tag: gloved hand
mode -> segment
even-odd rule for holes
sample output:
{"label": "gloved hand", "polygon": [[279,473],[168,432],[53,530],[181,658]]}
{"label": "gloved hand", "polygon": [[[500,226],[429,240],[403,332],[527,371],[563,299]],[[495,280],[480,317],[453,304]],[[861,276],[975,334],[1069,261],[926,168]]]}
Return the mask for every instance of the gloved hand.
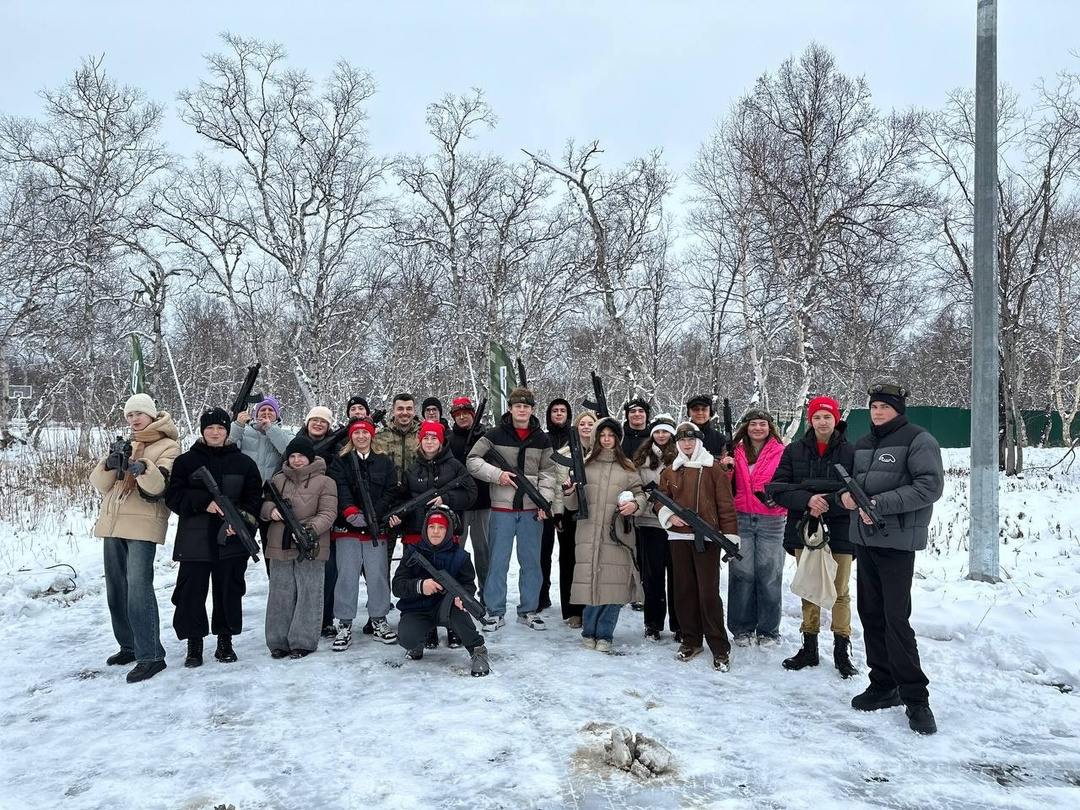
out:
{"label": "gloved hand", "polygon": [[146,463],[139,460],[131,462],[128,466],[128,470],[132,476],[137,477],[141,475],[146,471],[147,467]]}
{"label": "gloved hand", "polygon": [[361,512],[357,512],[345,518],[345,521],[350,525],[357,528],[364,528],[367,526],[367,522],[364,516]]}
{"label": "gloved hand", "polygon": [[116,457],[114,454],[110,453],[105,459],[104,468],[106,470],[117,470]]}

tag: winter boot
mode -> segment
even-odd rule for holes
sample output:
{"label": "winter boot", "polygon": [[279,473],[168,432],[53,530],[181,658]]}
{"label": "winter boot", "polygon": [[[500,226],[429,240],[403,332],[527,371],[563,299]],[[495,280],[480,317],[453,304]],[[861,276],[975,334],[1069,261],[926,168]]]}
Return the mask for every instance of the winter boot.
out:
{"label": "winter boot", "polygon": [[272,650],[271,650],[270,654],[272,659],[278,660],[286,658],[290,656],[290,650],[286,649],[277,648]]}
{"label": "winter boot", "polygon": [[421,660],[424,655],[424,647],[417,647],[407,651],[405,655],[407,659],[412,660]]}
{"label": "winter boot", "polygon": [[337,633],[337,629],[333,621],[324,626],[321,631],[321,637],[326,638],[334,638]]}
{"label": "winter boot", "polygon": [[291,650],[289,654],[289,658],[293,660],[303,658],[311,654],[314,650],[298,649],[300,648]]}
{"label": "winter boot", "polygon": [[166,668],[166,664],[164,660],[150,662],[139,662],[127,675],[125,680],[129,683],[134,683],[149,679]]}
{"label": "winter boot", "polygon": [[728,672],[730,669],[730,656],[717,654],[713,659],[713,666],[714,670],[724,673]]}
{"label": "winter boot", "polygon": [[187,668],[194,668],[203,665],[203,637],[197,638],[189,638],[187,641],[187,654],[183,665]]}
{"label": "winter boot", "polygon": [[215,652],[215,659],[223,663],[229,663],[238,661],[237,656],[232,646],[232,636],[228,634],[219,634],[217,637],[217,644]]}
{"label": "winter boot", "polygon": [[362,628],[362,634],[367,635],[374,635],[373,623],[371,618],[369,618]]}
{"label": "winter boot", "polygon": [[795,655],[782,661],[783,668],[790,670],[800,670],[807,667],[819,666],[818,637],[817,633],[803,633],[803,646]]}
{"label": "winter boot", "polygon": [[932,711],[927,703],[914,703],[906,706],[906,713],[909,720],[909,727],[918,734],[929,735],[937,732],[937,725]]}
{"label": "winter boot", "polygon": [[851,703],[852,708],[862,711],[874,711],[899,706],[903,704],[897,688],[885,688],[871,683],[863,692],[852,698]]}
{"label": "winter boot", "polygon": [[430,650],[437,649],[439,645],[439,638],[437,628],[431,628],[428,633],[424,644],[425,648]]}
{"label": "winter boot", "polygon": [[857,669],[852,663],[850,659],[850,638],[843,636],[836,635],[834,638],[834,664],[840,675],[844,679],[850,678],[858,673]]}
{"label": "winter boot", "polygon": [[107,658],[106,663],[108,665],[125,665],[136,661],[136,657],[133,652],[129,652],[124,650],[120,650]]}
{"label": "winter boot", "polygon": [[474,677],[482,677],[488,675],[490,671],[486,645],[482,645],[473,649],[471,653],[471,675]]}
{"label": "winter boot", "polygon": [[447,634],[447,646],[451,649],[460,649],[463,645],[461,639],[452,629],[448,629]]}

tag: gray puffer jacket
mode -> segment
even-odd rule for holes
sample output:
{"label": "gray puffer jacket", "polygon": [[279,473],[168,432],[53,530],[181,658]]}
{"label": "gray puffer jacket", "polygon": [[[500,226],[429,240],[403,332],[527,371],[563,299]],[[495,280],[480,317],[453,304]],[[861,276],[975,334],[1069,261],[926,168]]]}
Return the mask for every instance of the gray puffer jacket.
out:
{"label": "gray puffer jacket", "polygon": [[238,446],[241,451],[255,461],[264,482],[281,470],[284,451],[295,434],[283,428],[279,421],[267,426],[265,433],[258,430],[249,422],[246,426],[234,421],[230,429],[229,441]]}
{"label": "gray puffer jacket", "polygon": [[871,433],[859,439],[855,446],[852,475],[874,502],[877,509],[886,522],[885,531],[869,531],[870,527],[862,522],[857,510],[851,513],[850,542],[857,545],[913,551],[925,549],[933,505],[943,494],[944,476],[940,447],[931,434],[900,415],[884,425],[872,427]]}

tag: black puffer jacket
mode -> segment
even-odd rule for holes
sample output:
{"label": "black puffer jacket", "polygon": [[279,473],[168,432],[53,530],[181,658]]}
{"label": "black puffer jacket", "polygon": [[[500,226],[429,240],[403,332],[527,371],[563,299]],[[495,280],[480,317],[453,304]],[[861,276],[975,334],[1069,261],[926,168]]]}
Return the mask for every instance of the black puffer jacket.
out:
{"label": "black puffer jacket", "polygon": [[224,544],[218,544],[223,522],[219,516],[206,511],[213,498],[202,483],[192,481],[191,476],[199,467],[206,466],[222,491],[239,510],[251,516],[252,531],[261,506],[262,478],[255,462],[231,442],[217,448],[207,446],[200,438],[189,450],[176,458],[164,497],[165,503],[179,518],[174,544],[173,560],[184,562],[212,562],[219,559],[247,556],[239,537],[226,536]]}
{"label": "black puffer jacket", "polygon": [[[393,505],[398,505],[431,489],[442,487],[465,471],[465,466],[453,456],[447,444],[433,459],[427,459],[419,452],[413,463],[405,472],[405,480],[393,492]],[[466,476],[463,481],[442,495],[444,506],[459,514],[472,507],[476,497],[477,481],[471,476]],[[404,516],[402,525],[407,542],[414,542],[418,540],[428,505],[423,505]]]}
{"label": "black puffer jacket", "polygon": [[[477,430],[472,442],[467,444],[469,429],[462,429],[455,424],[448,435],[448,445],[453,456],[464,465],[468,453],[483,434],[484,430]],[[491,504],[489,487],[488,482],[473,478],[477,486],[477,492],[475,500],[468,510],[477,511],[490,509]]]}
{"label": "black puffer jacket", "polygon": [[[371,452],[366,459],[361,458],[354,450],[345,455],[336,457],[329,473],[337,484],[338,514],[332,530],[335,535],[345,535],[370,538],[370,532],[358,529],[345,522],[345,518],[363,510],[363,501],[356,475],[358,469],[367,486],[373,507],[381,519],[387,511],[396,483],[396,470],[392,459],[384,454]],[[357,464],[353,465],[350,456],[356,456]]]}
{"label": "black puffer jacket", "polygon": [[[788,510],[783,546],[790,553],[805,546],[797,526],[806,513],[808,502],[813,494],[824,494],[831,506],[824,516],[830,535],[830,548],[834,553],[853,554],[855,550],[849,541],[850,514],[838,501],[835,495],[842,486],[838,473],[833,469],[836,463],[851,471],[855,450],[845,437],[846,422],[840,421],[831,436],[824,456],[819,456],[815,431],[811,427],[799,441],[793,442],[785,448],[773,477],[765,489],[767,494]],[[786,486],[806,484],[805,488],[790,489]],[[829,486],[815,486],[813,482],[828,482]]]}
{"label": "black puffer jacket", "polygon": [[640,430],[630,427],[629,422],[623,422],[623,438],[621,444],[622,449],[624,453],[628,458],[632,458],[643,441],[644,441],[650,436],[648,425]]}
{"label": "black puffer jacket", "polygon": [[859,545],[914,551],[926,548],[933,505],[943,494],[944,474],[940,448],[936,440],[924,429],[908,422],[905,416],[900,415],[884,425],[871,427],[871,433],[859,439],[855,446],[852,476],[873,500],[878,511],[885,519],[887,535],[879,531],[870,532],[860,519],[857,509],[850,513],[852,543]]}

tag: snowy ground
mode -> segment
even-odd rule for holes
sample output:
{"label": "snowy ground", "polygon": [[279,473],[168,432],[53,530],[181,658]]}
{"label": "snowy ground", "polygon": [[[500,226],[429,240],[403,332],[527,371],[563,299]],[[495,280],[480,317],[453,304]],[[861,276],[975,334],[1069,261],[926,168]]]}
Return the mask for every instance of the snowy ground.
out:
{"label": "snowy ground", "polygon": [[[624,609],[616,635],[618,657],[581,650],[577,635],[553,618],[545,634],[510,625],[490,642],[493,674],[484,680],[465,676],[466,653],[443,649],[403,665],[400,649],[363,640],[343,654],[322,650],[301,661],[271,661],[261,634],[267,583],[260,567],[249,568],[245,633],[236,640],[240,663],[183,670],[182,645],[171,636],[169,595],[176,575],[167,553],[159,553],[156,579],[169,669],[145,684],[126,685],[123,667],[107,668],[103,660],[114,651],[103,589],[99,544],[89,536],[90,516],[62,503],[52,514],[24,514],[0,527],[0,808],[211,808],[229,802],[238,808],[505,807],[836,807],[1035,808],[1080,807],[1080,462],[1069,474],[1032,472],[1022,481],[1003,482],[1003,512],[1009,541],[1001,549],[1006,581],[994,586],[966,581],[966,451],[947,451],[947,499],[936,512],[934,549],[919,555],[913,619],[941,733],[922,739],[909,731],[901,708],[866,716],[847,707],[866,680],[840,681],[830,664],[794,674],[778,664],[798,647],[798,601],[787,592],[781,650],[737,649],[730,674],[713,673],[704,655],[688,665],[673,661],[674,643],[648,644],[641,639],[641,615]],[[618,723],[657,738],[673,751],[677,772],[648,784],[603,765],[600,738],[581,730],[589,721]],[[78,569],[78,589],[67,595],[40,594],[60,579],[53,573],[15,572],[61,560]],[[1051,465],[1063,451],[1031,451],[1030,465]],[[861,635],[856,634],[856,656],[862,665]]]}

